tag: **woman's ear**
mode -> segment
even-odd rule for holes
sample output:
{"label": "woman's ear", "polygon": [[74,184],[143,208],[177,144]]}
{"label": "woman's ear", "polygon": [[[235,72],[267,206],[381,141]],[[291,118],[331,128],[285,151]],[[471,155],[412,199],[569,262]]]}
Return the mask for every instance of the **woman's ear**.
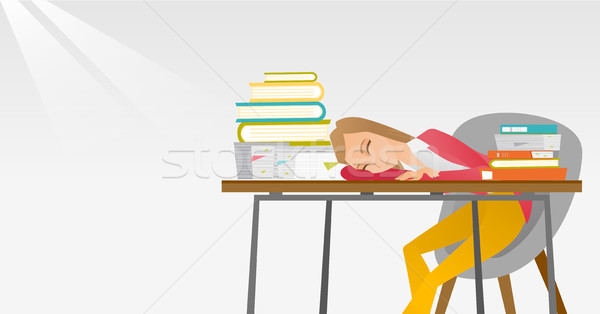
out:
{"label": "woman's ear", "polygon": [[399,163],[395,166],[391,168],[394,169],[404,170],[403,166],[401,166],[403,165]]}

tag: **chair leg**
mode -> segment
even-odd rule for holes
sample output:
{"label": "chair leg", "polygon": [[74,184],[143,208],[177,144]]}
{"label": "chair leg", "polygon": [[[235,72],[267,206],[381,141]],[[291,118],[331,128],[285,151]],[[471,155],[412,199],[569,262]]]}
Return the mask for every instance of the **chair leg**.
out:
{"label": "chair leg", "polygon": [[443,314],[445,313],[455,284],[458,277],[454,277],[443,284],[442,287],[438,301],[438,303],[436,309],[435,314]]}
{"label": "chair leg", "polygon": [[500,288],[503,301],[505,310],[507,314],[516,314],[516,309],[515,307],[513,295],[510,277],[509,273],[506,276],[498,277],[498,281]]}
{"label": "chair leg", "polygon": [[[540,254],[535,258],[535,261],[545,284],[547,289],[548,289],[547,265],[547,258],[546,254],[543,249]],[[563,300],[559,291],[558,285],[556,284],[557,307],[558,314],[567,314],[566,308],[564,304]]]}

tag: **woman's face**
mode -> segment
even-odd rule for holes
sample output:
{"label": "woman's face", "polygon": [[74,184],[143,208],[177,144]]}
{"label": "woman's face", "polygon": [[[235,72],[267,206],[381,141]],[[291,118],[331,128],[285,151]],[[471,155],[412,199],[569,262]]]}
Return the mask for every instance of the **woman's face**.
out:
{"label": "woman's face", "polygon": [[346,149],[345,155],[345,159],[348,164],[358,170],[367,170],[373,173],[383,172],[394,167],[398,164],[398,154],[405,150],[405,143],[398,142],[370,132],[358,132],[356,133],[348,133],[343,135]]}

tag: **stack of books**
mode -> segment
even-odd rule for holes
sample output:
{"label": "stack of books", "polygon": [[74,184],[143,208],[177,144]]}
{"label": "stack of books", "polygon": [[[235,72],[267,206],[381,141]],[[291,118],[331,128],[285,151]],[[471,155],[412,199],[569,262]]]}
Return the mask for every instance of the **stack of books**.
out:
{"label": "stack of books", "polygon": [[482,180],[565,180],[567,168],[560,168],[558,154],[560,148],[561,136],[557,131],[557,125],[541,124],[531,124],[515,125],[500,125],[500,134],[495,134],[497,150],[488,151],[488,157],[490,161],[490,168],[481,169]]}
{"label": "stack of books", "polygon": [[323,86],[317,82],[317,75],[313,72],[280,72],[276,73],[265,73],[265,81],[261,83],[250,83],[251,91],[251,98],[249,103],[237,103],[239,126],[237,132],[239,142],[234,143],[238,179],[341,179],[340,172],[342,165],[338,165],[328,137],[330,120],[325,120],[326,109],[320,101],[324,95]]}

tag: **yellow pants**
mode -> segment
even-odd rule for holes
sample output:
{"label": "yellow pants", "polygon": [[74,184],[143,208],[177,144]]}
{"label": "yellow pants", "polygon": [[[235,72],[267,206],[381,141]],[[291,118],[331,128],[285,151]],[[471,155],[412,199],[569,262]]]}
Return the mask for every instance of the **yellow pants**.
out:
{"label": "yellow pants", "polygon": [[[472,211],[471,202],[438,223],[409,243],[404,248],[404,253],[412,299],[403,313],[430,313],[435,296],[437,287],[474,266],[474,256],[472,226]],[[518,201],[478,201],[481,251],[482,262],[492,257],[510,244],[517,236],[524,224],[525,219]],[[436,250],[458,242],[465,240],[459,247],[431,272],[427,266],[421,254]],[[514,193],[491,193],[497,195]]]}

